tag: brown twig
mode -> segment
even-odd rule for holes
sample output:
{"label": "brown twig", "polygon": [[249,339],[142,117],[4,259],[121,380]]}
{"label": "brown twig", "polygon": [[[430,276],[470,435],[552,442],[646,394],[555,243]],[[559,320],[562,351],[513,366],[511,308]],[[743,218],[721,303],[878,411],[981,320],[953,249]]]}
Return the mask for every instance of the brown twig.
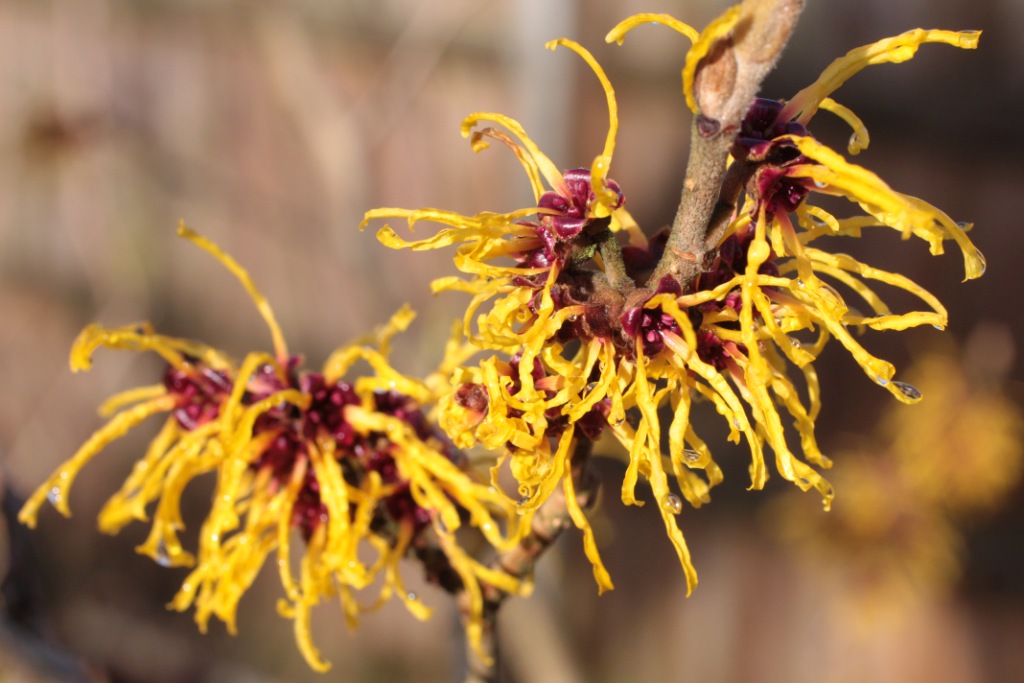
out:
{"label": "brown twig", "polygon": [[[530,531],[517,546],[496,556],[490,563],[491,568],[519,578],[530,577],[539,559],[561,534],[573,524],[567,506],[563,488],[558,487],[533,516]],[[485,583],[481,584],[484,602],[479,653],[474,647],[467,648],[467,666],[466,683],[492,683],[497,680],[497,637],[496,626],[498,610],[510,594],[499,588]],[[468,596],[460,580],[441,549],[422,539],[414,550],[417,557],[425,566],[427,579],[457,597],[457,602],[465,624],[471,613]],[[571,469],[578,504],[585,510],[592,506],[597,497],[598,480],[589,474],[588,465],[593,443],[581,437],[574,445]]]}
{"label": "brown twig", "polygon": [[[565,501],[564,488],[558,487],[548,500],[537,510],[531,523],[529,533],[516,547],[497,556],[489,565],[523,580],[533,573],[538,561],[544,553],[572,523]],[[467,654],[467,668],[466,683],[493,683],[498,680],[498,648],[497,633],[498,611],[509,596],[506,592],[493,586],[483,585],[483,634],[481,638],[482,650],[489,655],[489,661],[470,649]],[[588,466],[593,445],[589,439],[581,438],[574,445],[570,473],[580,507],[585,510],[591,507],[597,499],[598,480],[589,473]],[[464,593],[459,600],[461,609],[467,606]]]}
{"label": "brown twig", "polygon": [[[530,533],[515,547],[495,557],[490,566],[518,578],[525,578],[532,575],[537,562],[543,554],[572,523],[563,488],[559,487],[535,513],[531,525]],[[498,611],[505,600],[509,597],[509,593],[484,583],[483,631],[481,641],[483,652],[489,656],[489,661],[470,649],[467,658],[467,674],[466,683],[492,683],[497,680],[497,665],[498,661],[496,624]],[[578,504],[585,510],[591,506],[596,499],[598,480],[590,475],[587,467],[592,449],[592,442],[582,437],[574,445],[571,469]],[[464,592],[459,598],[460,609],[467,609],[467,600]]]}
{"label": "brown twig", "polygon": [[805,0],[743,0],[739,19],[733,30],[714,44],[697,67],[694,85],[694,97],[698,110],[692,126],[690,154],[680,202],[665,253],[649,281],[656,283],[669,274],[686,287],[699,272],[707,252],[715,247],[723,226],[730,216],[745,182],[742,166],[727,174],[726,161],[740,125],[764,78],[773,67],[787,42],[804,7]]}
{"label": "brown twig", "polygon": [[[698,111],[692,127],[690,156],[680,204],[664,255],[647,283],[656,288],[664,276],[672,276],[686,288],[703,267],[705,255],[717,245],[753,168],[739,161],[727,169],[727,159],[739,128],[765,76],[774,66],[803,9],[805,0],[743,0],[738,21],[731,32],[712,45],[696,69],[694,95]],[[541,555],[572,524],[563,489],[559,487],[535,513],[529,533],[517,546],[495,557],[490,566],[522,579],[531,575]],[[497,613],[509,593],[485,583],[480,652],[467,647],[467,683],[492,683],[497,680]],[[639,289],[626,273],[618,243],[614,239],[595,235],[594,250],[599,250],[605,265],[604,280],[621,298],[641,299],[649,294]],[[443,554],[422,545],[416,552],[427,568],[428,578],[457,596],[464,623],[471,616],[468,596],[446,562]],[[587,465],[593,444],[582,438],[574,449],[571,471],[579,505],[587,509],[596,498],[597,481],[589,476]]]}

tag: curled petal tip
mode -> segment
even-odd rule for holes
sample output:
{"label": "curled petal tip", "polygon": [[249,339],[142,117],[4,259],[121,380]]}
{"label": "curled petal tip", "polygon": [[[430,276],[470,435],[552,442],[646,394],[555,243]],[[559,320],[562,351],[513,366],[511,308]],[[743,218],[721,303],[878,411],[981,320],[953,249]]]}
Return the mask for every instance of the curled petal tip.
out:
{"label": "curled petal tip", "polygon": [[987,266],[987,262],[985,256],[979,249],[975,248],[972,254],[965,251],[965,276],[964,281],[980,278],[985,273]]}
{"label": "curled petal tip", "polygon": [[979,30],[960,31],[958,35],[957,47],[965,49],[976,49],[978,45],[982,31]]}

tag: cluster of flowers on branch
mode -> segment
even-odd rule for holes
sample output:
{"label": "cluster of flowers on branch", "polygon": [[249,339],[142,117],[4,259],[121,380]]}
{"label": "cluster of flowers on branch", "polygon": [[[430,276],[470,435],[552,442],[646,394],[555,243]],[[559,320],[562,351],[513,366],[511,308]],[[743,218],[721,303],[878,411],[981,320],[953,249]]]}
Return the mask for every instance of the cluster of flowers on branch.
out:
{"label": "cluster of flowers on branch", "polygon": [[[463,446],[502,451],[518,484],[523,510],[537,509],[560,483],[571,501],[573,481],[567,476],[576,438],[594,439],[606,426],[630,454],[620,497],[625,504],[642,505],[635,490],[641,476],[647,480],[692,589],[697,576],[677,520],[682,498],[699,507],[723,476],[707,444],[693,429],[689,415],[694,399],[709,400],[729,424],[731,440],[748,443],[752,489],[762,488],[767,478],[766,450],[771,449],[779,474],[803,489],[817,488],[827,508],[834,492],[818,470],[830,465],[815,441],[814,424],[820,408],[820,393],[813,363],[831,338],[843,345],[871,379],[908,404],[922,398],[914,386],[894,380],[895,367],[867,352],[849,328],[891,330],[926,324],[944,328],[948,315],[938,300],[908,278],[814,246],[827,236],[858,236],[865,228],[887,226],[927,241],[933,254],[942,253],[944,241],[951,238],[963,251],[967,278],[979,277],[985,262],[960,225],[929,203],[893,190],[872,172],[852,163],[808,134],[807,123],[820,108],[838,114],[854,128],[849,151],[854,154],[868,145],[867,131],[855,114],[829,97],[847,78],[868,64],[907,60],[923,42],[940,42],[971,49],[978,33],[917,30],[849,52],[788,103],[758,98],[749,109],[731,148],[733,181],[746,192],[742,207],[726,217],[706,255],[678,251],[664,235],[648,239],[628,213],[622,187],[608,177],[618,124],[615,93],[601,68],[584,48],[563,38],[548,45],[570,47],[594,70],[608,98],[609,128],[604,148],[590,167],[559,172],[514,119],[495,113],[473,113],[461,127],[478,152],[492,139],[507,145],[522,163],[534,192],[536,205],[502,214],[486,213],[469,216],[438,210],[377,209],[367,213],[364,222],[388,217],[448,226],[426,239],[406,241],[387,225],[377,233],[388,247],[421,250],[457,245],[454,265],[470,279],[442,278],[432,288],[471,293],[464,321],[465,339],[490,357],[453,373],[451,394],[441,403],[441,425]],[[609,33],[608,41],[620,41],[636,25],[654,21],[674,28],[694,41],[683,70],[684,92],[694,114],[696,67],[740,17],[730,10],[701,34],[666,15],[641,15],[627,19]],[[911,293],[922,301],[926,310],[894,314],[876,291],[875,282]],[[600,590],[613,587],[584,514],[574,511]],[[841,219],[810,202],[814,194],[845,197],[864,213]],[[867,315],[848,305],[837,287],[843,287],[871,310]],[[699,257],[694,277],[682,280],[674,274]],[[787,437],[782,415],[794,421],[798,451]],[[805,397],[790,376],[791,367],[803,374]],[[473,131],[481,122],[502,124],[511,134],[489,127]],[[666,457],[661,442],[667,427],[669,449]],[[663,406],[673,414],[663,421]]]}
{"label": "cluster of flowers on branch", "polygon": [[[901,193],[813,137],[807,128],[818,109],[836,114],[851,125],[850,155],[868,146],[864,123],[830,96],[846,79],[867,65],[908,60],[924,42],[975,48],[978,33],[918,30],[852,50],[789,101],[745,98],[733,122],[710,115],[715,73],[739,40],[742,9],[734,7],[700,32],[667,15],[638,14],[615,26],[606,39],[621,43],[628,32],[647,22],[669,26],[693,41],[682,71],[684,97],[694,116],[691,161],[679,214],[671,230],[648,234],[630,216],[623,188],[609,176],[619,128],[613,85],[590,53],[576,42],[560,38],[547,46],[568,48],[588,64],[606,94],[609,122],[604,147],[589,165],[561,172],[513,118],[497,113],[472,113],[461,126],[477,152],[497,141],[518,157],[534,195],[530,207],[468,216],[444,210],[383,208],[367,212],[363,224],[391,218],[442,225],[425,239],[407,240],[386,224],[377,236],[388,248],[420,250],[455,247],[454,265],[464,276],[443,277],[432,290],[464,292],[471,298],[440,370],[425,382],[404,377],[387,361],[390,339],[413,319],[404,309],[365,343],[340,347],[318,372],[302,370],[300,358],[289,353],[271,310],[244,270],[210,242],[182,227],[181,234],[219,259],[244,285],[272,332],[274,352],[249,354],[240,364],[205,344],[157,335],[148,325],[86,329],[72,347],[72,369],[87,369],[98,347],[157,352],[168,364],[161,383],[114,396],[101,411],[113,417],[31,497],[19,517],[31,526],[47,498],[65,515],[71,481],[93,455],[152,415],[167,414],[164,425],[125,483],[100,514],[100,528],[114,533],[133,520],[153,520],[149,539],[138,549],[163,564],[193,568],[171,606],[182,611],[194,605],[201,629],[213,615],[233,629],[237,604],[268,556],[275,554],[284,591],[281,612],[294,619],[298,646],[314,669],[327,668],[308,634],[310,607],[338,594],[349,619],[395,595],[419,618],[430,612],[403,584],[398,560],[417,557],[434,581],[467,597],[464,617],[470,642],[484,654],[488,615],[503,596],[528,591],[530,566],[501,555],[522,547],[548,501],[559,500],[582,536],[600,591],[613,588],[579,491],[592,445],[607,429],[628,454],[620,500],[641,506],[646,481],[692,590],[698,578],[677,520],[685,502],[703,506],[724,474],[690,419],[696,402],[707,402],[725,419],[730,439],[749,448],[751,489],[765,486],[772,457],[778,474],[804,490],[817,489],[828,508],[834,490],[820,472],[831,464],[814,437],[822,397],[813,363],[834,338],[870,378],[907,404],[922,398],[912,385],[895,380],[895,367],[867,351],[853,332],[947,325],[947,312],[936,298],[904,276],[818,247],[829,236],[857,237],[868,228],[887,227],[927,242],[934,255],[951,239],[963,253],[967,279],[981,276],[985,262],[960,225],[927,202]],[[187,483],[208,473],[216,478],[216,491],[194,555],[182,546],[180,500]],[[473,527],[499,555],[489,563],[470,555],[455,532]],[[878,288],[913,294],[924,310],[894,313]],[[812,203],[817,195],[848,199],[854,215],[839,217]],[[471,449],[485,453],[492,473],[477,478],[464,454]],[[369,587],[380,593],[365,605],[356,594]],[[711,203],[701,203],[697,186],[712,186]],[[719,160],[700,151],[724,141]],[[501,477],[507,468],[516,490],[506,492]],[[347,380],[357,363],[370,371]]]}
{"label": "cluster of flowers on branch", "polygon": [[[239,364],[218,350],[197,342],[158,335],[147,324],[111,329],[92,324],[80,334],[71,351],[72,370],[87,370],[98,347],[158,353],[167,364],[161,383],[115,394],[100,409],[112,418],[26,502],[18,519],[33,527],[46,500],[67,516],[69,490],[80,469],[105,447],[154,414],[168,414],[162,428],[120,489],[99,512],[100,530],[115,534],[133,520],[148,521],[154,503],[150,536],[137,550],[165,566],[192,568],[170,605],[181,612],[195,606],[197,623],[204,631],[211,615],[223,620],[234,633],[237,603],[269,557],[275,556],[285,596],[278,610],[294,620],[297,643],[311,667],[322,671],[329,668],[310,639],[310,608],[337,595],[352,626],[361,613],[397,596],[415,617],[426,619],[432,611],[404,585],[398,562],[407,555],[441,553],[451,580],[473,597],[477,615],[481,609],[481,582],[519,593],[519,580],[478,563],[456,540],[456,531],[468,522],[499,550],[517,543],[523,526],[512,501],[468,472],[465,458],[427,419],[424,411],[435,399],[426,384],[397,373],[386,359],[391,338],[409,325],[415,315],[406,307],[364,343],[338,347],[318,372],[301,370],[302,358],[289,353],[269,305],[240,266],[209,241],[182,226],[180,234],[217,257],[243,283],[270,329],[275,353],[251,353]],[[191,481],[210,473],[217,479],[212,504],[200,531],[197,554],[185,551],[178,536],[184,525],[180,509],[181,493]],[[293,531],[305,542],[296,577],[291,549]],[[356,591],[378,585],[378,597],[362,605]],[[368,365],[370,372],[346,380],[357,363]],[[375,551],[375,559],[367,561],[366,547]]]}

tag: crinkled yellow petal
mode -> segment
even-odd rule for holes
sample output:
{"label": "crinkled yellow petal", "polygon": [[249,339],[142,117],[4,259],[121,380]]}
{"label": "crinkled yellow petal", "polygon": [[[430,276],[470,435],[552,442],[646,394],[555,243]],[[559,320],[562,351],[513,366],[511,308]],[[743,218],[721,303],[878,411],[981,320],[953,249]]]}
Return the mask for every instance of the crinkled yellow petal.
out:
{"label": "crinkled yellow petal", "polygon": [[[410,613],[418,620],[425,621],[431,617],[433,610],[422,602],[415,593],[406,590],[401,575],[399,564],[411,544],[415,528],[409,523],[400,524],[399,532],[392,551],[388,556],[386,588],[390,591],[394,591]],[[382,598],[387,599],[388,595],[382,595]]]}
{"label": "crinkled yellow petal", "polygon": [[101,417],[109,417],[128,406],[132,404],[147,401],[167,394],[166,386],[159,384],[135,388],[118,393],[104,400],[100,406],[98,412]]}
{"label": "crinkled yellow petal", "polygon": [[160,499],[154,514],[150,532],[145,542],[136,547],[136,552],[146,555],[161,565],[176,566],[191,566],[194,562],[192,555],[184,551],[177,535],[184,527],[180,507],[180,499],[187,484],[200,475],[215,469],[222,456],[218,441],[211,439],[219,429],[217,423],[207,423],[183,436],[168,455],[169,466],[161,484]]}
{"label": "crinkled yellow petal", "polygon": [[711,22],[701,33],[688,52],[683,71],[683,89],[687,104],[693,114],[699,113],[694,94],[694,82],[697,68],[700,62],[710,51],[715,43],[721,38],[727,35],[732,31],[740,16],[740,5],[728,9],[721,15]]}
{"label": "crinkled yellow petal", "polygon": [[151,442],[144,457],[136,462],[130,474],[119,491],[106,502],[100,512],[98,519],[98,526],[102,532],[113,534],[119,531],[132,520],[146,521],[148,517],[146,510],[147,505],[158,497],[162,488],[165,474],[171,462],[171,456],[174,452],[172,446],[181,436],[177,420],[172,417],[166,420],[159,433]]}
{"label": "crinkled yellow petal", "polygon": [[376,353],[383,357],[387,357],[390,352],[390,342],[398,334],[407,330],[416,317],[416,313],[409,304],[405,302],[389,319],[386,323],[377,327],[371,334],[358,338],[351,343],[355,345],[367,345],[372,344],[376,346]]}
{"label": "crinkled yellow petal", "polygon": [[[862,277],[886,283],[915,295],[931,307],[932,312],[917,312],[895,315],[887,312],[872,318],[862,318],[859,322],[875,329],[888,329],[899,330],[926,324],[944,328],[948,321],[947,311],[938,299],[908,278],[899,274],[885,271],[868,266],[845,254],[833,254],[808,247],[805,254],[816,266],[833,274],[844,272],[856,273]],[[874,309],[875,299],[869,297],[868,301]],[[880,309],[887,311],[883,303]]]}
{"label": "crinkled yellow petal", "polygon": [[985,268],[984,258],[965,235],[964,231],[943,213],[925,202],[894,191],[876,175],[864,168],[847,162],[837,153],[809,137],[789,136],[802,153],[820,163],[797,166],[790,169],[792,177],[806,177],[828,187],[857,202],[866,210],[884,223],[902,231],[905,236],[923,233],[936,236],[940,243],[944,232],[956,241],[964,256],[966,280],[980,277]]}
{"label": "crinkled yellow petal", "polygon": [[593,409],[595,405],[606,398],[616,377],[615,351],[614,346],[610,341],[595,339],[588,344],[588,359],[584,365],[580,377],[581,381],[589,378],[595,364],[599,364],[600,374],[595,382],[587,384],[587,394],[581,397],[579,401],[566,404],[563,413],[569,416],[572,422],[579,420]]}
{"label": "crinkled yellow petal", "polygon": [[721,398],[723,403],[715,402],[716,406],[729,421],[731,429],[740,431],[749,437],[752,436],[750,423],[739,400],[726,379],[715,367],[703,362],[698,356],[696,335],[688,315],[680,309],[679,304],[669,295],[658,295],[650,300],[644,307],[660,307],[673,318],[683,333],[683,340],[671,333],[663,335],[664,341],[695,374],[704,379]]}
{"label": "crinkled yellow petal", "polygon": [[724,299],[725,295],[736,288],[743,277],[738,275],[733,278],[712,289],[699,291],[679,296],[675,300],[678,306],[690,308],[712,301],[718,301]]}
{"label": "crinkled yellow petal", "polygon": [[[363,588],[376,579],[380,572],[386,568],[386,554],[379,551],[394,539],[376,539],[371,528],[379,514],[380,504],[383,499],[395,493],[393,486],[385,485],[379,472],[368,472],[361,482],[359,487],[350,487],[349,494],[350,500],[355,503],[355,512],[352,516],[349,535],[343,542],[344,547],[357,549],[363,541],[370,541],[370,544],[378,549],[378,557],[365,572],[358,567],[353,568],[349,560],[341,571],[334,570],[333,578],[325,575],[325,581],[334,581],[346,587]],[[354,580],[348,581],[348,571],[355,569]],[[325,443],[330,441],[329,437],[320,436]],[[345,561],[343,554],[338,554],[338,559]],[[358,611],[365,611],[360,606]],[[337,473],[341,474],[340,466]]]}
{"label": "crinkled yellow petal", "polygon": [[421,221],[431,221],[453,226],[442,230],[430,237],[422,240],[408,241],[400,237],[387,225],[377,232],[378,240],[387,247],[395,249],[411,249],[415,251],[421,251],[445,247],[457,243],[490,239],[503,239],[509,236],[534,236],[535,227],[515,224],[514,220],[533,215],[537,209],[526,209],[510,214],[478,214],[472,217],[429,209],[412,211],[396,209],[379,209],[368,213],[364,222],[377,217],[407,217],[410,223]]}
{"label": "crinkled yellow petal", "polygon": [[[861,280],[853,276],[845,270],[815,261],[814,268],[816,272],[830,276],[855,292],[867,303],[878,316],[887,316],[892,313],[883,300]],[[865,318],[850,314],[843,318],[852,324],[861,324]]]}
{"label": "crinkled yellow petal", "polygon": [[[480,121],[490,121],[503,126],[509,130],[520,140],[535,162],[540,173],[552,189],[560,194],[566,195],[567,191],[562,175],[554,164],[529,137],[519,122],[512,118],[498,113],[488,112],[477,112],[471,114],[462,121],[461,130],[463,137],[469,138],[473,127]],[[474,145],[474,151],[480,151],[480,147]]]}
{"label": "crinkled yellow petal", "polygon": [[[706,444],[696,433],[690,424],[685,432],[685,442],[697,455],[696,460],[691,461],[691,456],[684,455],[686,467],[700,468],[705,470],[708,486],[713,488],[724,481],[724,473],[713,459],[710,449]],[[701,504],[709,502],[710,497],[699,496]]]}
{"label": "crinkled yellow petal", "polygon": [[532,188],[535,200],[538,201],[544,192],[544,188],[541,179],[539,167],[535,159],[529,155],[528,151],[514,141],[511,136],[502,131],[490,127],[477,131],[473,131],[470,141],[474,151],[479,152],[488,148],[489,144],[482,138],[487,137],[493,138],[504,144],[514,153],[526,172]]}
{"label": "crinkled yellow petal", "polygon": [[964,281],[977,278],[984,274],[987,266],[986,260],[983,254],[971,241],[965,233],[974,227],[972,223],[966,223],[962,225],[954,221],[944,212],[925,201],[909,195],[900,194],[904,200],[924,211],[931,212],[950,238],[954,240],[960,248],[963,254],[965,263],[965,276]]}
{"label": "crinkled yellow petal", "polygon": [[[636,498],[635,490],[639,477],[639,456],[635,458],[631,455],[641,447],[640,441],[644,438],[644,434],[638,434],[627,421],[609,423],[609,427],[612,433],[626,450],[629,457],[621,488],[620,497],[624,505],[643,506],[643,502]],[[641,428],[646,432],[647,426],[642,423]]]}
{"label": "crinkled yellow petal", "polygon": [[796,209],[799,225],[806,231],[799,235],[803,244],[811,241],[806,238],[807,231],[816,231],[822,234],[843,235],[843,226],[837,218],[822,208],[805,202]]}
{"label": "crinkled yellow petal", "polygon": [[102,346],[107,348],[137,351],[154,351],[174,367],[181,367],[185,361],[183,355],[192,356],[215,368],[223,368],[229,364],[221,353],[204,345],[186,340],[154,334],[147,323],[116,328],[107,328],[98,324],[91,324],[84,328],[73,343],[70,355],[70,367],[73,372],[89,370],[92,365],[92,356],[96,349]]}
{"label": "crinkled yellow petal", "polygon": [[675,30],[688,38],[692,43],[696,43],[700,35],[696,29],[682,22],[667,14],[651,13],[640,13],[626,18],[609,31],[605,38],[606,43],[616,42],[620,46],[623,42],[626,34],[634,28],[642,24],[651,23],[664,25]]}
{"label": "crinkled yellow petal", "polygon": [[[245,408],[242,403],[248,389],[248,380],[261,366],[266,365],[271,366],[280,376],[284,373],[282,367],[276,363],[274,358],[269,353],[255,352],[247,355],[239,367],[235,377],[231,393],[219,408],[218,422],[225,425],[230,425]],[[242,435],[243,440],[249,435]]]}
{"label": "crinkled yellow petal", "polygon": [[610,576],[601,559],[592,528],[581,508],[576,497],[575,487],[571,475],[565,475],[563,479],[567,510],[576,527],[582,531],[584,538],[584,551],[592,566],[595,580],[598,586],[599,595],[608,590],[612,590],[614,586]]}
{"label": "crinkled yellow petal", "polygon": [[[596,201],[604,210],[603,214],[608,216],[620,199],[619,195],[607,187],[606,181],[615,146],[618,124],[618,112],[614,90],[605,73],[590,52],[577,43],[568,39],[562,38],[547,43],[545,47],[553,50],[559,45],[567,47],[576,53],[588,64],[599,80],[606,96],[609,118],[609,127],[602,153],[593,162],[591,172],[591,185],[596,197]],[[599,212],[598,217],[603,215]]]}
{"label": "crinkled yellow petal", "polygon": [[174,408],[175,400],[173,396],[163,396],[124,410],[116,415],[105,425],[91,436],[66,463],[62,464],[29,498],[18,513],[18,520],[31,528],[35,527],[39,509],[45,500],[49,500],[62,515],[69,517],[71,513],[67,500],[71,485],[82,467],[111,442],[123,436],[134,427],[152,415],[162,412],[168,412]]}
{"label": "crinkled yellow petal", "polygon": [[706,466],[710,461],[710,453],[706,451],[706,459],[700,452],[687,450],[686,437],[691,428],[689,421],[691,397],[689,387],[684,385],[682,389],[673,393],[672,398],[675,403],[673,418],[669,428],[670,460],[680,491],[689,503],[697,508],[709,500],[709,488],[706,482],[695,476],[691,479],[688,467]]}
{"label": "crinkled yellow petal", "polygon": [[448,531],[454,532],[461,524],[460,511],[451,501],[457,502],[459,507],[468,513],[471,523],[478,527],[491,545],[500,550],[506,549],[517,543],[524,530],[515,525],[504,532],[492,511],[500,511],[505,519],[518,519],[513,505],[499,490],[475,482],[468,478],[462,470],[441,453],[426,446],[407,423],[394,417],[353,407],[346,409],[346,418],[361,433],[378,432],[387,433],[396,447],[392,453],[402,480],[409,482],[414,498],[420,506],[439,515]]}
{"label": "crinkled yellow petal", "polygon": [[647,477],[671,542],[675,548],[686,577],[688,594],[697,586],[697,575],[691,560],[689,551],[675,517],[678,512],[679,500],[673,500],[674,494],[670,490],[666,473],[662,465],[662,457],[660,447],[660,427],[657,414],[659,399],[651,393],[651,386],[647,379],[645,359],[643,352],[642,340],[637,339],[637,352],[636,377],[634,384],[636,391],[636,403],[641,413],[641,422],[637,434],[639,438],[642,430],[646,431],[643,448],[637,453],[631,453],[631,461],[636,454],[641,461],[639,470],[647,469]]}
{"label": "crinkled yellow petal", "polygon": [[[211,448],[213,457],[204,462],[199,459],[190,467],[181,464],[181,460],[173,465],[167,477],[173,486],[169,485],[161,499],[161,507],[167,506],[169,513],[179,514],[176,503],[187,481],[202,471],[217,470],[217,493],[199,536],[199,560],[204,561],[221,554],[223,542],[227,534],[237,528],[240,522],[239,511],[240,503],[250,492],[252,474],[249,469],[248,457],[254,457],[251,451],[247,454],[231,452],[215,451]],[[265,448],[272,438],[272,434],[265,434],[253,439],[247,451],[252,447]],[[177,520],[169,520],[168,526],[177,527]],[[159,550],[149,545],[151,551]],[[161,517],[159,508],[156,516]],[[155,527],[159,520],[154,520]]]}
{"label": "crinkled yellow petal", "polygon": [[301,653],[309,666],[315,671],[324,673],[330,670],[331,664],[324,659],[312,641],[311,616],[311,607],[318,602],[322,592],[314,574],[317,560],[326,538],[325,526],[321,525],[314,532],[307,544],[307,550],[301,562],[300,572],[303,597],[292,605],[294,630],[296,641]]}
{"label": "crinkled yellow petal", "polygon": [[535,510],[549,498],[561,479],[569,475],[569,461],[571,457],[571,446],[574,435],[574,429],[571,425],[560,437],[557,448],[545,470],[536,484],[533,494],[528,500],[521,503],[520,508],[526,510]]}
{"label": "crinkled yellow petal", "polygon": [[300,597],[300,590],[291,570],[291,543],[292,527],[291,522],[295,503],[304,484],[309,463],[308,459],[300,459],[296,464],[281,496],[282,508],[276,529],[277,539],[277,561],[279,577],[286,596],[289,601],[296,602]]}
{"label": "crinkled yellow petal", "polygon": [[695,381],[693,389],[711,401],[717,410],[726,420],[730,429],[729,440],[739,443],[741,432],[746,439],[751,452],[751,489],[762,489],[767,479],[767,471],[765,466],[761,439],[753,428],[738,397],[723,375],[716,368],[701,361],[696,352],[696,341],[690,320],[673,304],[662,304],[664,310],[672,315],[688,339],[684,340],[673,334],[662,335],[666,345],[674,352],[686,369],[705,380],[708,386]]}
{"label": "crinkled yellow petal", "polygon": [[871,379],[884,387],[895,373],[894,367],[889,363],[874,356],[865,350],[850,334],[840,320],[837,320],[831,316],[822,314],[816,307],[811,306],[806,309],[813,318],[826,327],[831,334],[850,352],[854,359]]}
{"label": "crinkled yellow petal", "polygon": [[243,268],[232,258],[211,241],[188,228],[182,221],[178,228],[178,235],[188,240],[209,253],[231,272],[241,283],[253,301],[268,327],[271,333],[276,357],[283,362],[288,358],[287,346],[282,333],[271,308],[265,297],[259,292],[247,271]]}
{"label": "crinkled yellow petal", "polygon": [[909,235],[908,228],[918,226],[930,227],[936,221],[932,214],[911,205],[876,175],[867,169],[850,163],[833,150],[811,138],[802,136],[788,136],[801,152],[818,163],[791,167],[790,176],[794,178],[807,178],[834,189],[858,202],[876,207],[877,212],[883,214],[885,223],[902,229]]}
{"label": "crinkled yellow petal", "polygon": [[[840,219],[836,218],[819,207],[815,207],[814,215],[822,220],[819,222],[806,219],[810,212],[805,210],[809,206],[805,204],[796,210],[803,230],[799,235],[800,243],[807,244],[824,235],[847,236],[857,238],[861,237],[864,227],[889,227],[876,217],[869,215],[861,215]],[[918,235],[924,239],[928,239],[927,235]]]}
{"label": "crinkled yellow petal", "polygon": [[824,467],[830,466],[830,462],[821,452],[814,435],[815,424],[809,413],[800,400],[795,387],[787,376],[781,372],[775,372],[772,377],[770,387],[795,421],[794,423],[801,440],[801,450],[807,460],[814,464]]}
{"label": "crinkled yellow petal", "polygon": [[288,404],[301,408],[309,405],[310,397],[295,389],[286,389],[272,394],[243,408],[239,407],[235,415],[229,415],[230,405],[226,404],[222,411],[222,424],[232,417],[237,417],[237,421],[231,425],[225,424],[220,437],[230,457],[245,460],[248,465],[248,459],[259,456],[262,449],[255,453],[251,452],[251,443],[258,437],[254,435],[254,427],[259,417],[268,411],[284,404]]}
{"label": "crinkled yellow petal", "polygon": [[[752,297],[754,287],[751,282],[744,282],[741,291],[743,304],[740,314],[740,322],[747,349],[747,360],[743,369],[742,381],[734,374],[734,381],[741,390],[748,392],[747,399],[753,410],[759,427],[763,429],[776,456],[777,467],[784,478],[791,481],[795,480],[794,465],[795,458],[787,446],[784,432],[778,412],[768,393],[768,386],[773,374],[762,353],[753,332],[753,313],[754,309]],[[755,275],[762,261],[756,258],[751,258],[748,251],[747,276]],[[732,356],[738,360],[738,356]]]}
{"label": "crinkled yellow petal", "polygon": [[[305,479],[305,461],[298,462],[286,487],[277,491],[268,486],[271,472],[263,470],[256,474],[236,464],[253,458],[249,455],[232,461],[218,479],[217,495],[228,495],[229,500],[217,510],[212,510],[201,535],[200,560],[168,607],[180,611],[186,611],[192,604],[196,605],[196,622],[204,633],[210,616],[215,615],[226,623],[231,633],[235,630],[235,614],[239,599],[255,579],[267,556],[277,547],[279,570],[285,592],[290,600],[299,600],[300,592],[290,573],[288,556],[293,504]],[[221,530],[235,526],[239,514],[246,514],[245,528],[225,539],[221,539]],[[259,452],[274,435],[269,433],[253,440],[248,448]]]}
{"label": "crinkled yellow petal", "polygon": [[828,97],[852,76],[867,66],[884,63],[897,63],[909,60],[914,56],[919,46],[925,43],[943,43],[965,49],[973,49],[977,47],[981,32],[916,29],[851,50],[843,57],[836,59],[826,68],[815,82],[802,90],[788,102],[778,118],[783,121],[797,120],[805,124],[813,115],[824,98]]}
{"label": "crinkled yellow petal", "polygon": [[820,102],[819,107],[836,115],[845,121],[853,130],[847,146],[848,152],[852,155],[856,155],[869,147],[870,137],[867,129],[862,120],[848,108],[827,97]]}
{"label": "crinkled yellow petal", "polygon": [[[359,356],[374,370],[374,374],[361,376],[355,382],[357,393],[361,394],[368,402],[372,400],[371,394],[378,391],[396,391],[411,398],[420,403],[427,403],[430,398],[430,391],[423,382],[407,377],[393,368],[383,354],[371,348],[357,347],[362,349]],[[325,372],[325,377],[330,376]]]}
{"label": "crinkled yellow petal", "polygon": [[321,488],[321,501],[327,509],[327,519],[320,525],[325,527],[322,556],[328,567],[342,575],[344,583],[361,589],[370,583],[370,577],[357,553],[361,535],[354,529],[355,525],[350,518],[350,503],[347,485],[339,463],[335,455],[333,441],[319,438],[317,445],[309,448],[310,463]]}
{"label": "crinkled yellow petal", "polygon": [[[222,427],[214,421],[184,433],[168,451],[158,468],[162,472],[159,480],[153,479],[154,490],[143,492],[153,497],[160,497],[154,516],[153,527],[147,541],[136,550],[151,557],[159,563],[166,563],[170,557],[172,564],[174,554],[181,551],[176,532],[184,528],[179,502],[185,487],[198,476],[217,469],[224,459],[224,450],[218,435]],[[265,445],[269,439],[254,439],[254,446]],[[233,520],[237,518],[233,509],[228,514]]]}

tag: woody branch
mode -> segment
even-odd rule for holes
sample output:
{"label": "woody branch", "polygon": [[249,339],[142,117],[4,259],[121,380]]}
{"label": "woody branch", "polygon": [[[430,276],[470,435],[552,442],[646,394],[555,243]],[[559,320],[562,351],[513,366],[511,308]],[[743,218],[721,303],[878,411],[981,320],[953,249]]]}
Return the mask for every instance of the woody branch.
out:
{"label": "woody branch", "polygon": [[739,19],[733,30],[715,43],[698,65],[694,85],[694,98],[698,109],[692,125],[689,158],[679,206],[664,255],[649,282],[654,286],[666,275],[673,276],[685,289],[700,271],[706,254],[716,246],[752,170],[739,162],[727,168],[727,158],[740,126],[764,79],[775,65],[793,30],[804,7],[805,0],[743,0]]}

